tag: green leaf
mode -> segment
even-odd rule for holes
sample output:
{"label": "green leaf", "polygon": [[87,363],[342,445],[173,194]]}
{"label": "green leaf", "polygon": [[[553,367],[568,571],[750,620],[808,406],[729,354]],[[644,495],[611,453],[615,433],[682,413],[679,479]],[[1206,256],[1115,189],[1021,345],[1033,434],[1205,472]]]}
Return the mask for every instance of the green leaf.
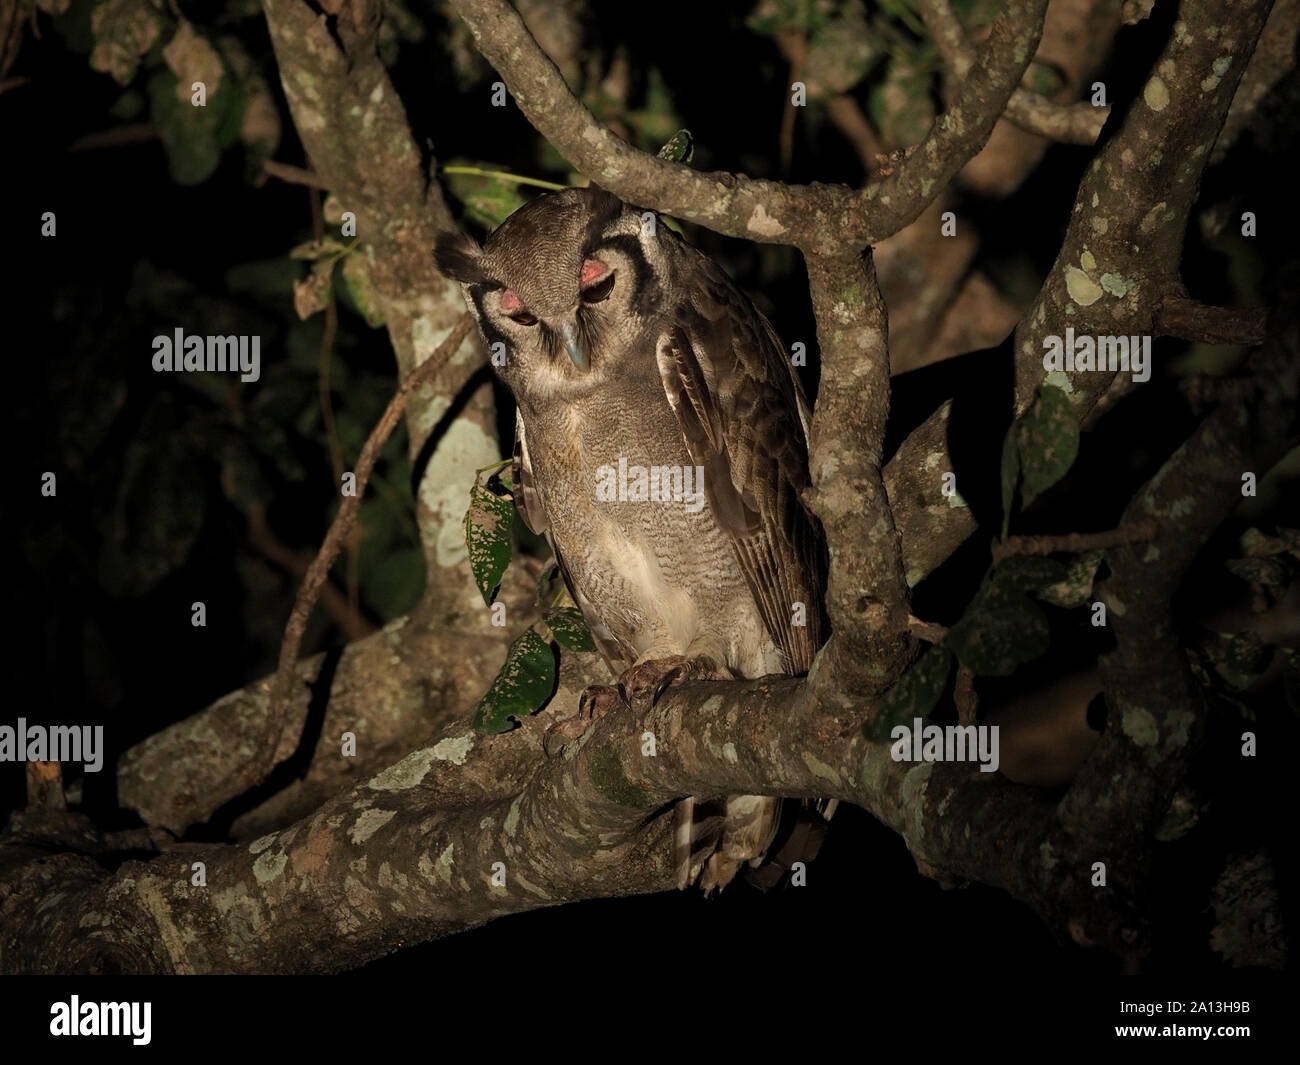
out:
{"label": "green leaf", "polygon": [[1035,401],[1019,423],[1017,437],[1022,475],[1022,498],[1024,507],[1028,507],[1032,501],[1063,478],[1072,466],[1078,452],[1079,430],[1077,419],[1065,393],[1056,387],[1046,385],[1041,387]]}
{"label": "green leaf", "polygon": [[151,121],[165,149],[172,179],[182,185],[198,185],[212,175],[220,164],[222,144],[229,139],[229,131],[242,112],[243,102],[237,90],[224,78],[219,88],[208,94],[207,105],[202,107],[192,106],[187,95],[183,102],[177,95],[177,78],[164,68],[153,75],[147,85]]}
{"label": "green leaf", "polygon": [[346,303],[362,317],[371,328],[377,328],[383,325],[385,321],[384,311],[380,305],[379,296],[370,278],[367,264],[363,258],[356,254],[344,257],[341,274],[344,283],[340,293]]}
{"label": "green leaf", "polygon": [[930,713],[945,690],[952,665],[953,656],[945,647],[936,645],[931,647],[905,672],[885,695],[875,715],[862,726],[863,734],[873,742],[887,742],[893,728],[903,724],[910,725],[915,718],[924,718]]}
{"label": "green leaf", "polygon": [[912,53],[899,51],[888,59],[884,80],[872,88],[868,95],[868,108],[886,148],[896,150],[920,143],[936,119],[931,86],[932,77],[917,61]]}
{"label": "green leaf", "polygon": [[1052,605],[1067,609],[1081,607],[1091,601],[1097,573],[1104,551],[1100,549],[1076,555],[1066,563],[1066,574],[1062,580],[1039,591],[1039,597]]}
{"label": "green leaf", "polygon": [[1020,477],[1020,460],[1017,439],[1017,427],[1013,424],[1004,439],[1001,460],[1001,488],[1003,520],[1002,518],[1001,539],[1007,539],[1014,501],[1016,487]]}
{"label": "green leaf", "polygon": [[333,291],[333,274],[336,260],[323,258],[312,263],[311,270],[305,278],[293,283],[293,299],[295,311],[301,319],[305,320],[317,313],[326,309],[332,297]]}
{"label": "green leaf", "polygon": [[665,159],[669,161],[690,164],[694,154],[694,142],[690,130],[680,129],[661,147],[658,153],[658,158]]}
{"label": "green leaf", "polygon": [[1045,615],[1021,590],[994,582],[985,583],[961,618],[950,630],[943,643],[955,653],[963,665],[982,676],[1008,676],[1021,664],[1038,657],[1046,651],[1050,642],[1050,631]]}
{"label": "green leaf", "polygon": [[495,493],[489,486],[476,482],[471,491],[470,505],[465,518],[467,549],[475,580],[486,603],[491,604],[500,581],[511,559],[512,547],[510,533],[515,508],[509,497]]}
{"label": "green leaf", "polygon": [[555,689],[555,658],[551,647],[530,629],[512,643],[503,666],[487,692],[477,705],[473,719],[473,729],[484,734],[497,734],[509,731],[514,727],[510,719],[529,716],[542,707]]}
{"label": "green leaf", "polygon": [[361,590],[366,602],[385,622],[408,613],[419,601],[425,586],[426,570],[423,552],[412,546],[388,553],[379,559],[362,585]]}
{"label": "green leaf", "polygon": [[1064,580],[1067,573],[1065,565],[1051,558],[1040,556],[1009,556],[998,563],[993,576],[994,582],[1005,589],[1037,595],[1048,587]]}
{"label": "green leaf", "polygon": [[1067,84],[1067,78],[1060,66],[1035,59],[1031,62],[1022,79],[1022,85],[1030,91],[1043,96],[1052,97]]}
{"label": "green leaf", "polygon": [[1273,651],[1265,646],[1258,633],[1247,631],[1228,634],[1209,634],[1201,640],[1201,648],[1217,675],[1232,688],[1242,690],[1250,687],[1269,664]]}
{"label": "green leaf", "polygon": [[[443,179],[449,192],[462,202],[469,216],[488,229],[494,229],[525,203],[518,181],[507,180],[502,177],[445,171]],[[473,167],[485,170],[499,170],[493,164],[476,162],[463,159],[453,159],[448,166]]]}
{"label": "green leaf", "polygon": [[576,607],[561,606],[544,610],[542,616],[544,621],[561,647],[571,651],[588,652],[595,651],[596,647],[581,611]]}

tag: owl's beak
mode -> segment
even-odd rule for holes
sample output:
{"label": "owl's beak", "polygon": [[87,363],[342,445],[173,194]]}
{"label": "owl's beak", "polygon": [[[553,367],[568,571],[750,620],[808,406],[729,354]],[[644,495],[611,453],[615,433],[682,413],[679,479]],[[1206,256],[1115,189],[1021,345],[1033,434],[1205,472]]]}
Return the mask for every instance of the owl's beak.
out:
{"label": "owl's beak", "polygon": [[589,358],[581,346],[577,337],[576,324],[571,321],[566,321],[561,326],[559,331],[566,350],[576,368],[584,372],[589,369]]}

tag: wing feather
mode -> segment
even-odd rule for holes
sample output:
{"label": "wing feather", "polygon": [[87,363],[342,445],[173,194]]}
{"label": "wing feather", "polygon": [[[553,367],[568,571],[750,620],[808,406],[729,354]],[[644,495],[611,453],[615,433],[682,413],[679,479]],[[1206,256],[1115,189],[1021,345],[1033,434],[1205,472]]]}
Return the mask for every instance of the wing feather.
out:
{"label": "wing feather", "polygon": [[[803,504],[801,494],[810,483],[807,465],[808,407],[796,376],[772,327],[711,260],[687,246],[683,252],[694,256],[705,283],[697,288],[658,341],[656,353],[661,379],[693,462],[704,469],[706,493],[716,522],[732,539],[734,552],[767,630],[785,658],[790,674],[806,673],[825,635],[821,599],[828,561],[820,526]],[[794,604],[805,604],[806,625],[794,625]]]}

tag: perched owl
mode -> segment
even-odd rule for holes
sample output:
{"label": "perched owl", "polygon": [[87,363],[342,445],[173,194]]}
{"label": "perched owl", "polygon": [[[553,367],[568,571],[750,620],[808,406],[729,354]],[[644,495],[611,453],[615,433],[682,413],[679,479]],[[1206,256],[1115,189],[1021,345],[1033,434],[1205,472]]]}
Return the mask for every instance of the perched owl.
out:
{"label": "perched owl", "polygon": [[[655,218],[594,187],[544,194],[516,211],[480,247],[465,234],[442,236],[435,257],[442,273],[460,282],[498,372],[517,403],[514,483],[525,523],[548,537],[564,580],[629,701],[643,704],[684,679],[725,679],[806,673],[823,639],[822,593],[827,562],[821,529],[800,498],[808,482],[809,407],[774,329],[719,267]],[[681,800],[675,811],[674,859],[680,888],[697,882],[707,893],[725,886],[745,864],[760,866],[779,827],[780,800],[756,795]]]}

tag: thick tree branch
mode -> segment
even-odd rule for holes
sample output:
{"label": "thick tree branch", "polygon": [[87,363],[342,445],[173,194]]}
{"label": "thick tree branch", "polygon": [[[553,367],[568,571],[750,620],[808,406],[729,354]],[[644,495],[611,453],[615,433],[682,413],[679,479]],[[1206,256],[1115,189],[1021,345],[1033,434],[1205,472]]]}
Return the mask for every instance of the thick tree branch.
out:
{"label": "thick tree branch", "polygon": [[719,172],[704,173],[639,152],[599,123],[570,92],[556,68],[537,45],[517,13],[503,0],[453,0],[453,6],[469,27],[482,54],[498,70],[525,116],[573,165],[597,183],[630,202],[697,222],[722,233],[753,240],[794,245],[810,252],[833,255],[857,251],[892,234],[917,217],[959,169],[980,149],[1033,55],[1047,0],[1011,0],[992,28],[983,59],[964,82],[958,98],[906,161],[887,178],[858,191],[831,185],[796,186]]}
{"label": "thick tree branch", "polygon": [[1153,521],[1169,532],[1150,544],[1114,548],[1106,553],[1111,575],[1097,590],[1116,634],[1116,648],[1101,661],[1111,724],[1062,805],[1062,818],[1073,834],[1096,848],[1117,851],[1129,859],[1162,817],[1203,725],[1204,700],[1179,645],[1178,626],[1169,605],[1191,563],[1212,534],[1242,502],[1243,473],[1261,475],[1281,457],[1296,431],[1300,400],[1300,320],[1293,309],[1276,314],[1269,339],[1251,358],[1251,370],[1271,384],[1256,394],[1250,408],[1228,403],[1214,410],[1133,499],[1123,515],[1124,526]]}
{"label": "thick tree branch", "polygon": [[818,699],[831,704],[882,691],[905,665],[911,648],[906,633],[908,593],[903,570],[901,544],[880,470],[882,444],[889,410],[890,386],[887,316],[869,253],[836,258],[808,254],[806,260],[822,359],[822,380],[813,420],[809,462],[814,488],[810,502],[825,530],[832,557],[825,603],[834,633],[814,666],[809,680]]}
{"label": "thick tree branch", "polygon": [[[1269,7],[1271,0],[1185,0],[1179,16],[1188,29],[1170,38],[1144,90],[1125,115],[1121,127],[1094,160],[1078,189],[1062,249],[1037,298],[1017,328],[1014,350],[1017,411],[1024,411],[1045,376],[1043,338],[1063,335],[1067,325],[1078,334],[1129,336],[1156,333],[1155,313],[1165,299],[1186,296],[1179,275],[1183,236],[1205,163]],[[885,481],[903,539],[907,582],[914,586],[953,552],[976,528],[969,508],[952,506],[937,490],[939,473],[954,469],[946,429],[952,406],[945,403],[907,438],[885,468]],[[1120,382],[1111,374],[1082,371],[1065,376],[1076,413],[1085,425],[1104,405],[1111,406],[1133,385],[1127,376]],[[1229,26],[1221,38],[1196,28]]]}
{"label": "thick tree branch", "polygon": [[[1057,926],[1090,913],[1096,905],[1086,879],[1063,877],[1040,855],[1056,836],[1051,806],[1027,789],[991,786],[987,774],[893,760],[887,746],[868,743],[852,725],[871,710],[860,702],[847,718],[811,707],[802,681],[772,678],[743,684],[684,684],[640,717],[625,705],[612,711],[556,758],[545,758],[541,739],[555,712],[550,708],[504,736],[482,737],[457,724],[386,770],[336,796],[307,818],[248,844],[171,851],[147,863],[130,862],[111,873],[74,854],[33,863],[23,847],[0,847],[0,971],[254,972],[339,971],[386,953],[405,941],[422,941],[464,930],[502,915],[582,899],[667,890],[671,885],[668,805],[676,796],[713,791],[832,797],[858,803],[904,835],[920,863],[1007,888]],[[205,863],[206,887],[190,883],[194,861]],[[657,736],[655,757],[642,755],[645,732]],[[56,884],[61,905],[45,905]]]}
{"label": "thick tree branch", "polygon": [[[1044,337],[1063,335],[1068,325],[1076,335],[1127,336],[1155,333],[1155,310],[1168,295],[1183,293],[1179,274],[1184,235],[1206,163],[1273,0],[1184,0],[1179,11],[1181,31],[1175,30],[1120,127],[1091,164],[1079,188],[1066,237],[1051,272],[1016,333],[1016,411],[1026,409],[1047,372],[1043,367]],[[1114,376],[1084,369],[1066,374],[1076,412],[1084,416],[1110,385]],[[1209,34],[1206,27],[1221,27],[1221,33]]]}
{"label": "thick tree branch", "polygon": [[[359,257],[374,287],[403,378],[435,351],[465,311],[460,289],[437,274],[430,252],[438,232],[452,228],[452,220],[437,183],[430,181],[398,95],[375,51],[370,7],[349,8],[338,20],[336,37],[314,7],[303,0],[265,0],[263,5],[287,101],[318,182],[332,190],[342,210],[355,213]],[[476,339],[461,346],[439,386],[418,389],[406,413],[410,456],[428,461],[417,489],[417,518],[426,557],[426,594],[456,625],[488,627],[470,574],[463,545],[447,532],[459,524],[475,469],[499,458],[491,386],[479,383],[452,428],[440,427],[440,421],[483,358]],[[422,456],[435,429],[443,430],[430,455]]]}

